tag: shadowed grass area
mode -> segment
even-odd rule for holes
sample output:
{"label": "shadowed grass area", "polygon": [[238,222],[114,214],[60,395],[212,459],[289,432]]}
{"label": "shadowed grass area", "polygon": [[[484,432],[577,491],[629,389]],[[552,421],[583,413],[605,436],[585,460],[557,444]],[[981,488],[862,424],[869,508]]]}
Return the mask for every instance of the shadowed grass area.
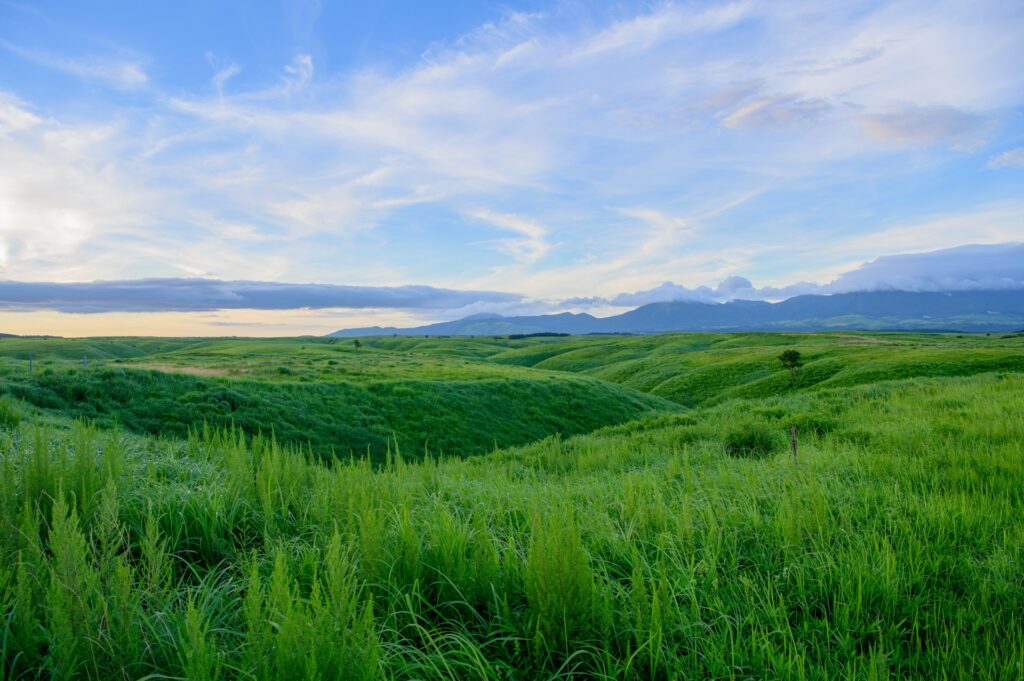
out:
{"label": "shadowed grass area", "polygon": [[[921,378],[726,401],[691,412],[624,424],[574,438],[551,437],[528,446],[464,460],[389,461],[378,470],[365,461],[322,463],[268,440],[210,428],[182,442],[163,442],[80,426],[46,430],[26,420],[0,430],[0,621],[4,678],[111,678],[570,679],[770,678],[774,679],[1019,678],[1024,671],[1024,515],[1024,377],[1008,372],[965,378]],[[800,460],[794,464],[782,436],[793,422],[802,430]],[[730,442],[757,444],[756,457],[732,455]]]}
{"label": "shadowed grass area", "polygon": [[493,450],[497,446],[523,444],[556,433],[573,435],[659,411],[679,410],[676,405],[656,397],[587,377],[555,376],[541,372],[509,372],[501,379],[485,373],[474,380],[333,381],[305,384],[205,378],[166,372],[110,369],[60,370],[7,376],[3,390],[38,407],[71,418],[87,418],[107,427],[116,424],[134,432],[185,437],[193,427],[234,425],[251,434],[272,431],[281,442],[307,446],[322,457],[370,454],[376,460],[382,460],[387,449],[396,447],[408,457],[420,456],[426,446],[436,453],[471,455]]}

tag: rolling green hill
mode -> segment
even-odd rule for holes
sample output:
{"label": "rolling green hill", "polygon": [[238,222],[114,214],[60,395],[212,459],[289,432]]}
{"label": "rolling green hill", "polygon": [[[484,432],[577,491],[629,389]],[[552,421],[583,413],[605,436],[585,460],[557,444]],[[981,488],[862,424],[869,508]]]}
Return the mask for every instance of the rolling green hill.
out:
{"label": "rolling green hill", "polygon": [[[420,457],[426,446],[436,454],[476,455],[503,446],[522,444],[557,433],[569,436],[650,414],[680,409],[669,401],[595,378],[486,363],[456,355],[414,354],[306,339],[254,341],[230,340],[153,341],[105,340],[83,341],[21,341],[6,347],[7,359],[0,367],[0,390],[54,414],[92,420],[105,427],[117,424],[133,432],[185,437],[191,428],[234,425],[249,433],[271,433],[282,442],[307,446],[323,457],[369,454],[377,462],[396,446],[406,457]],[[37,357],[34,373],[27,372],[26,353]],[[87,369],[77,359],[92,357]]]}
{"label": "rolling green hill", "polygon": [[109,360],[144,356],[155,353],[165,352],[211,342],[198,339],[156,338],[85,338],[79,339],[53,338],[10,337],[0,339],[0,357],[9,360],[27,360],[30,356],[42,361],[67,360],[81,360],[84,356],[94,360]]}
{"label": "rolling green hill", "polygon": [[[572,435],[648,415],[743,398],[771,397],[899,378],[972,375],[996,371],[1024,371],[1024,336],[820,333],[816,334],[671,334],[651,336],[557,337],[515,339],[487,337],[363,339],[359,345],[343,339],[5,339],[0,342],[0,388],[45,410],[144,433],[183,437],[191,426],[233,424],[250,433],[271,431],[285,443],[307,443],[321,456],[369,453],[379,461],[391,443],[409,455],[418,455],[427,446],[438,452],[472,455],[557,434]],[[806,361],[794,385],[776,358],[781,349],[798,349]],[[35,373],[27,374],[27,356],[35,357]],[[81,357],[90,357],[88,369],[82,368]]]}
{"label": "rolling green hill", "polygon": [[[1019,336],[822,333],[812,334],[672,334],[658,336],[560,339],[502,351],[489,357],[492,362],[589,375],[691,406],[739,397],[762,397],[839,386],[859,385],[885,379],[939,376],[961,376],[996,371],[1024,371],[1024,338]],[[795,386],[776,358],[782,349],[800,350],[805,362]]]}

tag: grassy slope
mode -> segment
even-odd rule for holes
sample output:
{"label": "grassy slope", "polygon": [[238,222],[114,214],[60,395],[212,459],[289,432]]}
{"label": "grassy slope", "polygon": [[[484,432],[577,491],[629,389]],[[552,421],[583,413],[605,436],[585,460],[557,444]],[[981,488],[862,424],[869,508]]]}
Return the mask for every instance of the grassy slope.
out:
{"label": "grassy slope", "polygon": [[[87,418],[107,427],[115,422],[135,432],[184,437],[191,426],[235,424],[250,433],[273,431],[282,442],[308,444],[320,455],[365,453],[382,460],[391,439],[409,456],[428,446],[435,452],[464,455],[477,454],[502,446],[526,443],[556,433],[571,435],[634,419],[651,412],[678,410],[671,402],[597,379],[486,363],[455,356],[404,353],[313,339],[192,341],[114,340],[0,342],[0,355],[7,355],[0,367],[0,389],[39,407],[75,418]],[[35,373],[29,374],[23,356],[28,353],[37,357]],[[78,357],[91,356],[90,369],[83,370]],[[214,374],[198,376],[180,372]]]}
{"label": "grassy slope", "polygon": [[[735,397],[765,397],[804,390],[865,384],[880,380],[920,376],[959,376],[1001,370],[1024,371],[1024,337],[841,333],[837,334],[677,334],[631,338],[575,339],[507,350],[493,355],[490,360],[495,362],[589,375],[669,399],[687,406],[717,402]],[[776,358],[781,349],[794,348],[803,353],[805,364],[795,389]]]}
{"label": "grassy slope", "polygon": [[[912,379],[729,401],[683,414],[614,427],[568,440],[552,438],[525,447],[467,460],[390,465],[380,472],[358,463],[324,466],[266,445],[212,434],[179,445],[85,431],[39,433],[29,425],[0,438],[5,455],[0,480],[0,638],[10,677],[138,678],[150,674],[178,677],[391,679],[676,678],[852,679],[917,678],[984,679],[1019,678],[1024,671],[1024,416],[1024,377],[1010,372],[964,378]],[[800,461],[794,465],[782,431],[793,421],[802,425]]]}
{"label": "grassy slope", "polygon": [[[389,347],[368,342],[358,349],[349,341],[333,339],[212,340],[204,344],[116,362],[117,366],[134,367],[159,366],[166,370],[206,370],[222,376],[272,382],[311,382],[340,381],[357,382],[387,380],[472,380],[484,378],[528,377],[533,375],[522,367],[510,372],[505,366],[479,361],[482,357],[462,343],[441,340],[417,345],[417,352],[409,352],[400,345]],[[489,346],[492,353],[503,348]]]}
{"label": "grassy slope", "polygon": [[[6,390],[44,408],[109,424],[114,420],[137,432],[184,435],[190,425],[235,423],[249,432],[272,429],[284,442],[309,442],[319,454],[371,451],[380,458],[392,436],[406,453],[429,447],[445,453],[477,454],[499,446],[520,444],[558,432],[569,435],[675,408],[668,400],[688,407],[713,404],[739,397],[767,397],[903,377],[970,375],[999,370],[1024,371],[1024,337],[899,334],[673,334],[639,337],[532,338],[512,341],[504,338],[364,338],[361,349],[344,339],[285,339],[251,340],[168,339],[0,340],[0,377]],[[775,358],[780,349],[799,348],[806,362],[795,388]],[[35,355],[37,372],[29,377],[23,357]],[[85,354],[92,359],[89,372],[73,371]]]}
{"label": "grassy slope", "polygon": [[137,357],[189,347],[193,347],[208,342],[197,339],[147,338],[77,339],[51,338],[29,338],[16,337],[0,339],[0,358],[10,361],[19,360],[23,362],[30,357],[35,357],[39,363],[67,360],[81,361],[83,357],[88,357],[92,360],[111,360],[120,358]]}

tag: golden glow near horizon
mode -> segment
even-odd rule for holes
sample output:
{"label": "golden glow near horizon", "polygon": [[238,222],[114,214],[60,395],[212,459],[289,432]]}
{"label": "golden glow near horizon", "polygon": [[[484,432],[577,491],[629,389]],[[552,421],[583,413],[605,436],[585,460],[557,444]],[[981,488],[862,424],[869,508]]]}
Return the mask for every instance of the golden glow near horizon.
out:
{"label": "golden glow near horizon", "polygon": [[432,321],[394,310],[233,310],[198,312],[119,312],[76,314],[52,311],[0,312],[0,332],[21,335],[46,335],[70,337],[105,336],[237,336],[260,337],[313,335],[325,335],[340,329],[367,326],[416,326]]}

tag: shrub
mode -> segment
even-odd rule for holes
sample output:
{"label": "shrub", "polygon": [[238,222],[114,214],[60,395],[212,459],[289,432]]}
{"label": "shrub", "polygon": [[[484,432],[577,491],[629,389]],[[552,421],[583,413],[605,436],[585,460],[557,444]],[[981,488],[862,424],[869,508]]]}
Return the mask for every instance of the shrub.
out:
{"label": "shrub", "polygon": [[755,421],[741,421],[731,425],[724,438],[725,450],[730,456],[752,458],[764,458],[787,447],[785,435],[782,431],[763,422]]}
{"label": "shrub", "polygon": [[799,433],[821,437],[833,431],[840,424],[836,419],[826,414],[818,414],[811,412],[802,412],[783,417],[779,422],[783,425],[797,425]]}

